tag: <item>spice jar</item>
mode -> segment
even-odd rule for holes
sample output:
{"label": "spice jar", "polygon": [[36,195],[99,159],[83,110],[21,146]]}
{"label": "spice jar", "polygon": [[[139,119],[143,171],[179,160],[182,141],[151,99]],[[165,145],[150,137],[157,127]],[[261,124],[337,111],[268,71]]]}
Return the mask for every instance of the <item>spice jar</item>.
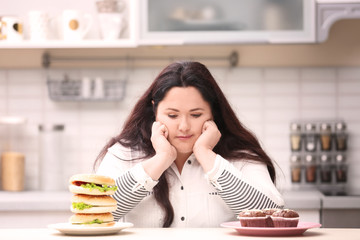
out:
{"label": "spice jar", "polygon": [[305,160],[305,168],[306,182],[311,183],[315,183],[317,179],[317,167],[316,160],[315,156],[311,155],[306,155]]}
{"label": "spice jar", "polygon": [[320,156],[320,178],[322,183],[331,183],[332,181],[332,171],[331,160],[331,156],[326,154],[324,154]]}
{"label": "spice jar", "polygon": [[290,135],[291,151],[300,151],[301,149],[301,125],[296,123],[291,123],[290,128],[291,133]]}
{"label": "spice jar", "polygon": [[317,140],[316,131],[316,125],[314,124],[309,123],[305,125],[306,134],[305,135],[305,147],[306,151],[310,152],[314,152],[316,149],[316,138]]}
{"label": "spice jar", "polygon": [[301,170],[302,168],[301,157],[297,155],[293,155],[290,157],[291,165],[291,181],[294,183],[300,183],[301,181]]}
{"label": "spice jar", "polygon": [[326,123],[322,123],[320,127],[320,142],[321,150],[324,151],[330,151],[332,147],[331,144],[331,125]]}
{"label": "spice jar", "polygon": [[339,183],[346,183],[347,181],[347,168],[346,159],[345,155],[341,154],[337,154],[339,155],[336,155],[336,182]]}
{"label": "spice jar", "polygon": [[346,124],[342,122],[338,122],[340,123],[336,123],[335,128],[335,138],[336,150],[339,151],[345,151],[347,148],[347,139],[348,137],[346,131]]}

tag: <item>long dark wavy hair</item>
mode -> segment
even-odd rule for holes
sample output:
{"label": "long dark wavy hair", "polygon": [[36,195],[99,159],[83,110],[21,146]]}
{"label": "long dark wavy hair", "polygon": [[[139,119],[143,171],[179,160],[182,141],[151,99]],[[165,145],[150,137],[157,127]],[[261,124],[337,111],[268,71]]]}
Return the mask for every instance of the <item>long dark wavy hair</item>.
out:
{"label": "long dark wavy hair", "polygon": [[[271,160],[262,148],[256,137],[248,130],[243,125],[238,119],[226,98],[206,66],[198,62],[176,62],[169,65],[163,69],[150,86],[137,102],[125,123],[120,134],[112,138],[104,147],[94,163],[94,167],[98,165],[106,154],[108,148],[117,143],[119,143],[124,146],[143,153],[144,159],[154,156],[155,151],[150,140],[151,134],[151,128],[154,121],[158,104],[165,96],[168,91],[174,87],[195,87],[201,94],[204,99],[210,104],[213,116],[213,119],[222,135],[218,143],[213,150],[216,153],[227,159],[238,160],[245,159],[265,163],[269,172],[272,181],[275,182],[275,169]],[[165,213],[163,227],[168,227],[172,224],[174,216],[173,208],[169,199],[169,187],[165,171],[159,179],[159,183],[154,188],[154,197]]]}

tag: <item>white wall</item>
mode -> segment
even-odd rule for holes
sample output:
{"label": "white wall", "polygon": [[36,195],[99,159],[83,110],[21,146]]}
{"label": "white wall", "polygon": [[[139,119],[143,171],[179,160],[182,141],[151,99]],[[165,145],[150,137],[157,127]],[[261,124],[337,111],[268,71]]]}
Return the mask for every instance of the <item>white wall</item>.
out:
{"label": "white wall", "polygon": [[[65,155],[61,162],[65,167],[64,181],[65,185],[69,176],[75,173],[92,172],[92,165],[98,153],[107,140],[118,132],[136,100],[150,84],[160,69],[156,68],[142,68],[128,71],[121,69],[88,69],[70,70],[66,69],[56,70],[0,70],[0,116],[12,115],[25,117],[29,120],[26,125],[18,129],[19,134],[17,150],[26,154],[26,190],[38,190],[39,178],[39,164],[38,125],[44,123],[65,123],[64,139],[65,145],[63,150]],[[268,152],[279,165],[284,173],[279,176],[280,182],[279,186],[283,189],[290,188],[289,163],[290,150],[289,143],[289,124],[292,119],[326,119],[343,118],[347,123],[351,136],[349,144],[348,156],[351,166],[349,174],[349,185],[355,188],[359,189],[356,183],[360,182],[360,162],[357,157],[360,152],[360,68],[238,68],[234,69],[222,68],[214,68],[210,69],[233,106],[242,122],[254,131]],[[66,73],[73,78],[85,76],[101,76],[105,78],[121,78],[128,76],[126,98],[121,102],[54,102],[49,99],[46,82],[46,76],[59,77]],[[7,131],[5,127],[0,125],[0,152],[4,150]]]}

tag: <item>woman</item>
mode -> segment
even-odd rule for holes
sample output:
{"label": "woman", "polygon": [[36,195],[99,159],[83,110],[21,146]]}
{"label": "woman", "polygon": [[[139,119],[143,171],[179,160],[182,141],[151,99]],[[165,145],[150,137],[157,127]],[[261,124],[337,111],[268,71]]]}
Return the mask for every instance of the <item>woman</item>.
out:
{"label": "woman", "polygon": [[115,137],[104,147],[95,164],[100,163],[97,173],[115,178],[118,189],[114,195],[118,203],[117,209],[113,214],[116,220],[132,222],[138,227],[218,227],[220,223],[235,220],[238,213],[243,209],[262,208],[282,208],[284,203],[281,196],[275,187],[275,170],[272,161],[264,151],[255,137],[240,123],[214,78],[205,66],[197,62],[177,62],[166,67],[158,76],[136,104],[119,135]]}

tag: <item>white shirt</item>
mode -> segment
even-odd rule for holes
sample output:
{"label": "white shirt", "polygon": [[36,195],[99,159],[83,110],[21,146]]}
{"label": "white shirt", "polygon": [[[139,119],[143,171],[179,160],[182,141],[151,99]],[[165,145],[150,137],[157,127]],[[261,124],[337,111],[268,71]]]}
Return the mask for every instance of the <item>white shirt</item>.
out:
{"label": "white shirt", "polygon": [[[241,209],[253,206],[253,202],[259,201],[256,206],[281,208],[284,204],[282,197],[272,182],[265,164],[246,161],[228,161],[217,154],[214,168],[206,174],[193,154],[185,164],[180,175],[174,162],[167,171],[170,194],[169,198],[174,210],[174,219],[171,227],[218,227],[222,222],[233,221]],[[140,153],[132,151],[123,147],[119,144],[115,144],[107,152],[96,173],[114,178],[119,188],[125,188],[125,186],[130,185],[128,177],[119,177],[126,173],[134,179],[134,184],[130,186],[131,192],[118,190],[114,197],[118,202],[118,209],[126,208],[131,199],[132,192],[139,190],[138,202],[134,203],[134,208],[129,207],[127,214],[119,216],[122,221],[131,222],[137,227],[161,227],[163,223],[163,211],[157,203],[150,188],[157,183],[150,179],[142,167],[141,160],[129,161],[139,157]],[[237,186],[240,181],[244,185],[242,192],[233,194],[233,188]],[[239,199],[239,204],[231,199],[250,195],[243,200]],[[222,174],[226,170],[229,176]]]}

